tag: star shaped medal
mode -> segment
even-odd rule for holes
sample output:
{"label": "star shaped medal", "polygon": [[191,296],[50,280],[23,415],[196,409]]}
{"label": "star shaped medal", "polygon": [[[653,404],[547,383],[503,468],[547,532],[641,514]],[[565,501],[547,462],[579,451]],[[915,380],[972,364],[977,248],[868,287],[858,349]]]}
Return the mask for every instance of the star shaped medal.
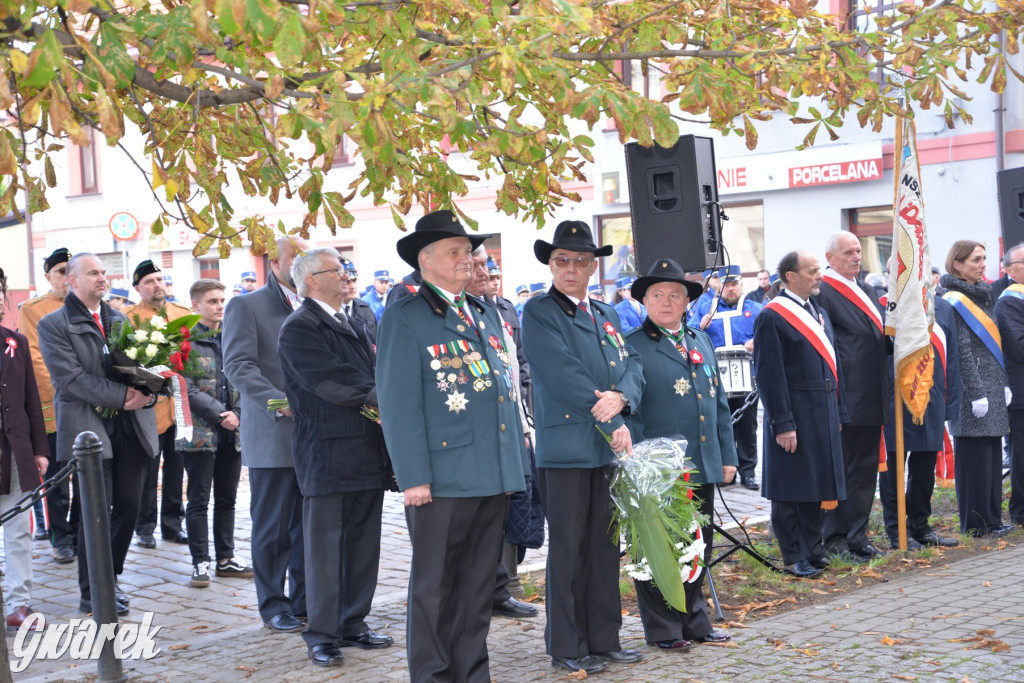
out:
{"label": "star shaped medal", "polygon": [[685,378],[680,378],[676,380],[674,387],[677,395],[683,396],[687,395],[690,390],[691,385],[689,380]]}
{"label": "star shaped medal", "polygon": [[462,392],[454,391],[448,395],[446,403],[450,412],[458,413],[467,409],[468,401]]}

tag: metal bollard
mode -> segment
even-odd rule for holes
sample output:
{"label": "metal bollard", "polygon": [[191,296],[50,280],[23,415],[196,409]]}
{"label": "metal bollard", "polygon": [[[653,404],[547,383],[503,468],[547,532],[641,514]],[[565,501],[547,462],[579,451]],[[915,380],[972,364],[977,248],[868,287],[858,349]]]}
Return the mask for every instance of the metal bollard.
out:
{"label": "metal bollard", "polygon": [[[73,454],[80,460],[77,473],[81,494],[81,522],[84,531],[93,617],[98,629],[105,623],[118,624],[115,596],[115,584],[111,545],[109,504],[106,498],[102,469],[102,444],[96,434],[90,431],[79,433],[73,447]],[[102,647],[98,663],[98,680],[104,682],[119,682],[127,680],[123,673],[122,662],[115,656],[113,640],[107,640]]]}

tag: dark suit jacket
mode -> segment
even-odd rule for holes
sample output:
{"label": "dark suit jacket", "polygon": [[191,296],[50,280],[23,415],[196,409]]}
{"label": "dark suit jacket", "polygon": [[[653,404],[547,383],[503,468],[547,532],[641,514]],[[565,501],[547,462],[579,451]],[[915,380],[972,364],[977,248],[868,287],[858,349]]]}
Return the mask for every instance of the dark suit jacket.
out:
{"label": "dark suit jacket", "polygon": [[[429,483],[433,497],[478,497],[525,490],[525,477],[531,471],[516,400],[512,400],[514,389],[505,385],[505,365],[492,346],[489,337],[502,338],[502,321],[495,310],[472,297],[466,297],[478,334],[468,327],[452,308],[427,286],[415,296],[407,296],[386,307],[379,326],[377,380],[383,426],[389,452],[401,490]],[[472,370],[483,371],[483,367],[431,367],[432,360],[456,356],[447,349],[448,345],[467,345],[487,363],[490,385],[476,390]]]}
{"label": "dark suit jacket", "polygon": [[628,418],[634,441],[658,437],[670,437],[680,434],[687,438],[686,456],[692,460],[697,471],[695,481],[702,483],[722,483],[722,465],[738,466],[738,462],[727,395],[719,385],[719,372],[711,340],[705,332],[687,327],[688,348],[698,350],[703,356],[702,364],[693,364],[678,351],[673,343],[647,317],[641,327],[629,334],[627,340],[640,356],[646,383],[639,411]]}
{"label": "dark suit jacket", "polygon": [[232,298],[226,307],[222,328],[224,371],[232,385],[239,391],[241,398],[241,413],[240,428],[243,464],[249,467],[274,468],[293,466],[291,437],[293,420],[267,411],[268,400],[285,398],[283,375],[278,354],[278,337],[282,324],[292,312],[292,307],[273,274],[269,273],[266,285],[246,295]]}
{"label": "dark suit jacket", "polygon": [[1010,293],[995,300],[994,312],[1001,338],[1007,383],[1013,394],[1009,408],[1013,410],[1024,410],[1024,301]]}
{"label": "dark suit jacket", "polygon": [[[71,459],[74,441],[82,431],[91,431],[101,438],[104,459],[112,458],[113,454],[105,423],[95,408],[123,408],[128,385],[108,379],[104,364],[106,342],[91,317],[69,305],[70,294],[64,306],[42,318],[38,326],[40,349],[56,390],[54,403],[57,419],[57,459],[63,462]],[[131,420],[139,440],[150,457],[155,457],[159,452],[155,413],[151,408],[131,411]],[[102,302],[101,315],[109,335],[113,325],[125,321],[125,316]]]}
{"label": "dark suit jacket", "polygon": [[[590,301],[596,323],[578,309],[568,297],[552,287],[547,293],[529,300],[524,308],[522,332],[525,352],[532,371],[537,442],[536,455],[538,467],[576,468],[596,468],[612,463],[615,455],[597,428],[608,434],[625,424],[625,417],[640,404],[644,383],[642,366],[634,350],[625,359],[606,337],[603,326],[607,323],[621,334],[622,326],[614,308],[605,303]],[[596,402],[594,391],[622,391],[630,401],[624,414],[614,416],[609,422],[597,423],[590,411]]]}
{"label": "dark suit jacket", "polygon": [[371,306],[366,302],[360,298],[356,298],[351,302],[352,308],[352,316],[356,318],[362,322],[365,330],[369,334],[372,341],[375,342],[377,333],[378,319]]}
{"label": "dark suit jacket", "polygon": [[991,301],[996,302],[1002,293],[1012,282],[1007,274],[1004,275],[990,283],[991,287]]}
{"label": "dark suit jacket", "polygon": [[[887,338],[863,312],[825,281],[820,285],[820,294],[814,298],[819,307],[827,314],[835,334],[835,349],[844,374],[845,386],[845,403],[849,418],[848,424],[861,426],[882,425],[890,422],[892,413],[887,400],[889,379],[888,366],[890,362]],[[884,314],[873,289],[858,279],[857,284],[876,306],[880,316]]]}
{"label": "dark suit jacket", "polygon": [[[770,500],[784,502],[809,502],[846,499],[840,427],[848,419],[842,404],[844,377],[842,364],[837,363],[838,391],[830,368],[805,337],[798,332],[778,313],[766,306],[758,316],[755,323],[753,361],[757,387],[764,407],[763,458],[762,495]],[[796,429],[798,446],[794,453],[787,453],[776,443],[776,435]],[[825,334],[834,345],[834,334],[827,314],[823,314]]]}
{"label": "dark suit jacket", "polygon": [[[0,325],[0,365],[0,403],[2,407],[2,430],[0,434],[0,494],[10,494],[12,452],[17,464],[21,491],[31,491],[40,483],[39,475],[34,459],[35,454],[49,457],[46,429],[28,342],[25,336]],[[9,347],[8,340],[13,340],[16,345],[11,356],[6,353]]]}
{"label": "dark suit jacket", "polygon": [[281,328],[278,346],[285,391],[294,415],[292,438],[295,472],[303,497],[384,489],[386,485],[383,436],[379,425],[359,413],[363,405],[377,406],[377,396],[374,375],[375,358],[371,340],[359,321],[342,323],[331,316],[312,299],[306,298],[299,309],[290,315]]}
{"label": "dark suit jacket", "polygon": [[[961,379],[960,378],[958,340],[955,313],[949,303],[936,296],[935,303],[935,324],[941,327],[946,339],[946,364],[936,355],[933,371],[933,385],[930,391],[930,397],[922,425],[914,424],[910,414],[904,406],[904,451],[940,451],[943,446],[946,419],[959,409]],[[888,451],[896,451],[896,445],[894,423],[885,426],[885,444]],[[894,405],[894,369],[890,366],[889,392],[891,409]],[[1020,330],[1024,334],[1024,325]]]}

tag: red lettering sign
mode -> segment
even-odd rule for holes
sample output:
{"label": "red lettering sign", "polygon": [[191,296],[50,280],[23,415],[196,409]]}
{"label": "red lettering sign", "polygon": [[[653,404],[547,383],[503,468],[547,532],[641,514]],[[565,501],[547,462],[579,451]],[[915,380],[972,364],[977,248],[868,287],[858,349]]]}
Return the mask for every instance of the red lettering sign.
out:
{"label": "red lettering sign", "polygon": [[790,169],[789,187],[800,187],[853,182],[876,179],[880,179],[882,175],[882,163],[881,159],[861,160],[829,163]]}
{"label": "red lettering sign", "polygon": [[747,171],[746,167],[738,167],[736,168],[727,168],[718,170],[718,185],[720,190],[738,188],[747,186]]}

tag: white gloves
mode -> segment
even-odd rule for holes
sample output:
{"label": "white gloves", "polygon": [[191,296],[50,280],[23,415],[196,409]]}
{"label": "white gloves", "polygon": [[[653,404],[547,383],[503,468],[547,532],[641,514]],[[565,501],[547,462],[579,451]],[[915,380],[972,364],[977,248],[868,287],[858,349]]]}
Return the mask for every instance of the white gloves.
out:
{"label": "white gloves", "polygon": [[1008,386],[1004,388],[1005,401],[1008,406],[1012,402],[1012,391]]}
{"label": "white gloves", "polygon": [[987,397],[983,397],[983,398],[975,400],[971,403],[973,415],[977,418],[982,418],[988,413],[989,406]]}

